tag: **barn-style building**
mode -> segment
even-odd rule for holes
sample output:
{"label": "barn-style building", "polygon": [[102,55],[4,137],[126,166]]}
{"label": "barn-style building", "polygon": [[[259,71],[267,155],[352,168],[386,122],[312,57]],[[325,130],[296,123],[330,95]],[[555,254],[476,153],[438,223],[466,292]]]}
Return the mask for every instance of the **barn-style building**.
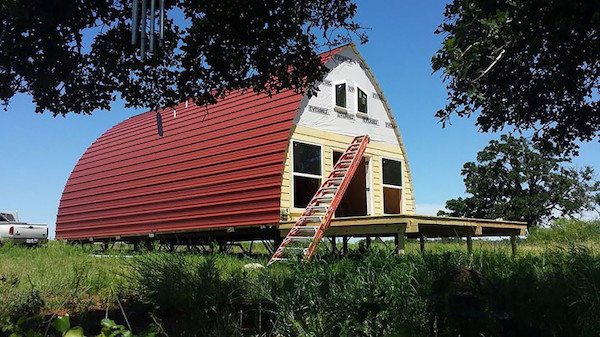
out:
{"label": "barn-style building", "polygon": [[373,74],[354,46],[347,45],[320,55],[330,71],[320,85],[318,95],[310,97],[287,90],[270,97],[250,91],[234,91],[214,104],[206,107],[187,102],[161,112],[163,136],[157,135],[156,113],[152,111],[129,118],[109,129],[88,148],[74,168],[65,186],[57,216],[57,238],[72,241],[146,241],[150,239],[169,241],[208,240],[234,241],[264,239],[278,240],[286,234],[307,205],[340,156],[356,136],[369,135],[370,141],[341,201],[326,236],[396,236],[399,243],[403,237],[432,237],[524,234],[525,224],[501,221],[421,216],[415,215],[415,200],[408,157],[394,116]]}

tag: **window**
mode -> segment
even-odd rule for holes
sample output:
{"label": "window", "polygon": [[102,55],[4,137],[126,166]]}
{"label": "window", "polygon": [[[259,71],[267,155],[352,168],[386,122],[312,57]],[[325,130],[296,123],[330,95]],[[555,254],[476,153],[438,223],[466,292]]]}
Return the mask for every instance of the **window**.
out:
{"label": "window", "polygon": [[16,221],[14,215],[9,213],[0,213],[0,221],[14,222]]}
{"label": "window", "polygon": [[294,208],[305,208],[308,204],[320,186],[322,177],[322,167],[321,148],[320,146],[297,142],[293,141],[293,146],[293,203]]}
{"label": "window", "polygon": [[346,108],[347,107],[346,96],[346,83],[335,84],[335,105],[338,107]]}
{"label": "window", "polygon": [[362,90],[359,88],[357,88],[358,96],[358,112],[366,114],[368,113],[367,94]]}
{"label": "window", "polygon": [[384,214],[400,214],[402,209],[402,169],[401,162],[396,160],[387,159],[383,158],[382,161],[383,187]]}
{"label": "window", "polygon": [[384,158],[382,161],[383,169],[383,183],[388,185],[392,185],[400,187],[402,186],[402,181],[401,162],[399,161],[387,159]]}
{"label": "window", "polygon": [[295,173],[301,173],[314,175],[321,176],[321,150],[320,146],[297,142],[293,142],[294,170]]}

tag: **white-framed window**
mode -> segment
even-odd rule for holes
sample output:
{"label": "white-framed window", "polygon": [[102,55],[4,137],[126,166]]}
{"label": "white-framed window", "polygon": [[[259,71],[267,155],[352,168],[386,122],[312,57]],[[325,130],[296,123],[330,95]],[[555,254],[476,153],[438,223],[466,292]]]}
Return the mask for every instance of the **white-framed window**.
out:
{"label": "white-framed window", "polygon": [[357,112],[360,113],[364,114],[368,114],[368,97],[365,91],[360,88],[357,85],[357,91],[356,89],[357,95]]}
{"label": "white-framed window", "polygon": [[347,84],[345,81],[333,82],[333,94],[334,104],[335,110],[346,111],[348,107],[347,96]]}
{"label": "white-framed window", "polygon": [[400,214],[402,211],[403,200],[402,171],[402,165],[401,161],[396,159],[382,158],[382,182],[383,206],[384,214]]}
{"label": "white-framed window", "polygon": [[311,144],[297,141],[292,141],[292,200],[294,208],[305,208],[313,197],[321,185],[323,173],[322,148],[320,145]]}

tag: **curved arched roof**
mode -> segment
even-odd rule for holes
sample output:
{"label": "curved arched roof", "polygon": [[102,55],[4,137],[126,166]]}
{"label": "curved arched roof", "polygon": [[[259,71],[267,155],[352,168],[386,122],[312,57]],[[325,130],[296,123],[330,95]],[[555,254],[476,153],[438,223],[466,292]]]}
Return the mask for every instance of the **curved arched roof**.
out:
{"label": "curved arched roof", "polygon": [[172,109],[162,112],[164,136],[158,137],[155,112],[148,112],[128,119],[111,128],[90,146],[76,165],[67,182],[60,203],[57,219],[57,237],[67,239],[135,235],[167,231],[183,231],[205,227],[251,225],[279,222],[279,196],[285,155],[291,126],[303,95],[287,91],[270,97],[253,93],[235,93],[205,109],[191,104],[186,109],[184,103],[176,107],[176,118]]}
{"label": "curved arched roof", "polygon": [[[217,227],[274,224],[280,221],[280,192],[286,152],[294,118],[304,95],[289,90],[270,96],[249,91],[235,91],[211,106],[203,107],[183,103],[161,112],[164,133],[163,137],[158,137],[155,112],[151,111],[130,118],[109,129],[90,146],[79,160],[67,181],[58,209],[56,237],[62,239],[78,239],[146,235],[159,232],[182,232]],[[341,48],[320,55],[324,63]]]}

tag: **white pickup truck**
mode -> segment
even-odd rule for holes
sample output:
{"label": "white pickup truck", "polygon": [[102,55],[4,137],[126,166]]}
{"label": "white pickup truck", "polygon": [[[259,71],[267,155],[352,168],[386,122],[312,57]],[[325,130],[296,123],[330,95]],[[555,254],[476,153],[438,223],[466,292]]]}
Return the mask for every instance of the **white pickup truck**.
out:
{"label": "white pickup truck", "polygon": [[0,212],[0,246],[3,242],[10,241],[20,244],[34,245],[48,240],[48,227],[44,224],[30,224],[17,221],[13,213],[4,213]]}

